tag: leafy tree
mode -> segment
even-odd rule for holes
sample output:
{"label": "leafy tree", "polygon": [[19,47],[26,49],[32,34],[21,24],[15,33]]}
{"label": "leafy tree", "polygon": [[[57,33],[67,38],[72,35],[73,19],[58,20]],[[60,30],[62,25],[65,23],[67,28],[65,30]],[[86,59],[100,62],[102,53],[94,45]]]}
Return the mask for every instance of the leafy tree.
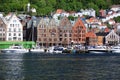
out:
{"label": "leafy tree", "polygon": [[113,19],[117,22],[120,22],[120,17],[116,17]]}
{"label": "leafy tree", "polygon": [[3,11],[6,13],[12,11],[22,11],[26,12],[27,3],[30,3],[31,4],[31,8],[34,7],[32,8],[36,8],[37,12],[37,15],[44,16],[42,15],[47,15],[59,8],[62,9],[66,10],[67,11],[80,11],[80,9],[92,8],[96,10],[96,11],[98,15],[98,11],[101,9],[107,9],[112,5],[116,4],[120,4],[120,0],[0,0],[0,11],[4,12]]}

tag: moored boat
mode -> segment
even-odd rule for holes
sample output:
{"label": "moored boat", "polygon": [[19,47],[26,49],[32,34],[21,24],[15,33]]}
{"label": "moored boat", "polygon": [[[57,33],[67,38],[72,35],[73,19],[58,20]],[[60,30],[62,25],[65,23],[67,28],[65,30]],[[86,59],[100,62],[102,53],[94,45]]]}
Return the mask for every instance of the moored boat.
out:
{"label": "moored boat", "polygon": [[88,50],[89,53],[99,53],[97,54],[102,53],[106,53],[110,50],[106,47],[108,46],[96,46],[94,47],[89,47]]}
{"label": "moored boat", "polygon": [[31,49],[30,48],[30,52],[37,53],[41,53],[45,52],[45,48],[43,48],[41,47],[37,46],[35,47]]}
{"label": "moored boat", "polygon": [[114,53],[120,53],[120,45],[119,45],[112,47],[111,52]]}
{"label": "moored boat", "polygon": [[4,53],[25,53],[29,52],[29,50],[24,48],[23,46],[18,44],[15,44],[9,47],[10,48],[2,49],[1,52]]}
{"label": "moored boat", "polygon": [[62,53],[64,52],[62,51],[66,48],[59,46],[53,46],[48,48],[47,53],[50,53],[54,54],[57,53],[55,54]]}

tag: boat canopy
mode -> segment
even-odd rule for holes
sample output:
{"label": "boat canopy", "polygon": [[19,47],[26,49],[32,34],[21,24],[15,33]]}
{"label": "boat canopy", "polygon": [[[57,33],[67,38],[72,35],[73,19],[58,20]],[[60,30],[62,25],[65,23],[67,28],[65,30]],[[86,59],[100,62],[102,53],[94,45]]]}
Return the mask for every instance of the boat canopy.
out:
{"label": "boat canopy", "polygon": [[8,48],[10,46],[14,44],[18,44],[22,45],[26,48],[31,48],[33,44],[34,46],[35,44],[35,42],[31,41],[20,41],[22,42],[14,41],[0,41],[0,49]]}

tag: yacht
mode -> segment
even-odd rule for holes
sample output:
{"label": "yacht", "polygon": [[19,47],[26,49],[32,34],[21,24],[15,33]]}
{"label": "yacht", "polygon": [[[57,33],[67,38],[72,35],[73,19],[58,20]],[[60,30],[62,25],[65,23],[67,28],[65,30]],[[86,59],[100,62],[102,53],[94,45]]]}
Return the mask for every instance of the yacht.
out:
{"label": "yacht", "polygon": [[112,47],[111,50],[112,53],[120,53],[120,43],[119,45]]}
{"label": "yacht", "polygon": [[1,52],[4,53],[25,53],[29,52],[29,50],[24,48],[23,46],[18,44],[15,44],[9,47],[10,48],[2,49]]}
{"label": "yacht", "polygon": [[88,47],[88,52],[91,53],[105,53],[109,51],[109,49],[105,46],[97,46],[93,47]]}

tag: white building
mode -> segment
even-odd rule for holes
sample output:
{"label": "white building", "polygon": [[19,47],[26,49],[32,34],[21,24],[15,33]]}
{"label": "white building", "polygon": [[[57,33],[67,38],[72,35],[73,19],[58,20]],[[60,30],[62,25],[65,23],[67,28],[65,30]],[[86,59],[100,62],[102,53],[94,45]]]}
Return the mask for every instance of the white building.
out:
{"label": "white building", "polygon": [[105,37],[106,41],[106,44],[110,44],[114,45],[118,44],[120,39],[119,34],[118,36],[114,30],[110,30],[112,31]]}
{"label": "white building", "polygon": [[6,41],[23,41],[23,27],[16,15],[13,13],[9,13],[11,14],[8,14],[5,18],[7,22],[6,33]]}
{"label": "white building", "polygon": [[61,9],[58,9],[54,15],[53,16],[54,19],[57,20],[58,20],[59,15],[60,16],[63,17],[67,16],[65,17],[71,16],[76,17],[80,16],[80,17],[84,15],[86,15],[96,17],[96,11],[93,9],[87,9],[85,10],[81,9],[80,12],[75,13],[77,12],[70,13],[65,11]]}
{"label": "white building", "polygon": [[82,16],[83,15],[87,15],[91,16],[96,17],[96,11],[93,9],[84,9],[86,10],[81,9]]}
{"label": "white building", "polygon": [[120,5],[113,5],[112,7],[111,5],[111,10],[115,11],[115,12],[120,10]]}

